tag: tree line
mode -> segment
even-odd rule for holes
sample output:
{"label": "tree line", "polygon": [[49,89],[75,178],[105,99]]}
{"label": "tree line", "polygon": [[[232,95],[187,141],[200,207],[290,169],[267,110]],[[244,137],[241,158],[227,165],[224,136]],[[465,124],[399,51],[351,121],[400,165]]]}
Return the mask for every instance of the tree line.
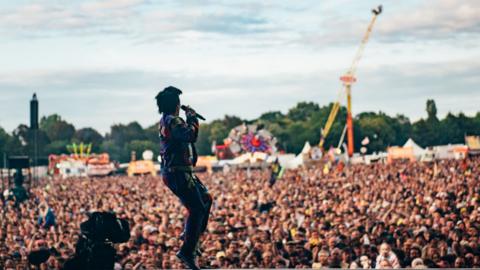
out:
{"label": "tree line", "polygon": [[[437,145],[463,143],[465,135],[480,135],[480,111],[474,116],[467,116],[463,113],[455,114],[449,113],[442,119],[438,119],[436,106],[434,100],[427,100],[426,109],[426,117],[412,123],[409,118],[403,115],[390,116],[382,112],[363,112],[355,116],[354,122],[355,148],[358,152],[363,138],[368,137],[370,142],[367,147],[368,153],[386,150],[388,146],[403,145],[408,138],[412,138],[422,147]],[[136,151],[137,159],[147,149],[153,150],[155,157],[158,153],[158,125],[154,124],[144,128],[137,122],[111,125],[109,133],[103,135],[91,127],[77,129],[58,114],[41,117],[37,138],[39,154],[45,164],[47,155],[67,153],[66,145],[73,143],[92,143],[92,153],[106,152],[110,154],[111,159],[126,163],[130,160],[132,151]],[[256,119],[250,120],[242,119],[236,116],[227,115],[222,119],[218,119],[208,123],[202,123],[197,144],[199,154],[204,155],[212,154],[212,140],[221,145],[232,128],[243,123],[249,124],[253,123],[262,124],[276,136],[279,143],[278,148],[287,152],[299,153],[306,140],[315,145],[319,142],[321,129],[325,124],[333,104],[322,106],[313,102],[300,102],[286,113],[275,111],[266,112]],[[33,151],[33,141],[34,135],[27,125],[21,123],[12,133],[8,133],[0,127],[0,152],[9,155],[31,155]],[[325,142],[326,147],[337,146],[339,140],[345,124],[346,116],[346,108],[342,107],[339,111],[335,121]]]}

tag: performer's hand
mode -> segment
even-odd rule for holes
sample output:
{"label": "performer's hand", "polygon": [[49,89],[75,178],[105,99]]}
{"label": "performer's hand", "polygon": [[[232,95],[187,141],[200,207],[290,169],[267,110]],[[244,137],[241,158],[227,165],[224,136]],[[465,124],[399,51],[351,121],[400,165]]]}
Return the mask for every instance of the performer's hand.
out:
{"label": "performer's hand", "polygon": [[187,106],[183,106],[182,108],[183,108],[187,117],[187,118],[194,117],[195,117],[196,114],[194,110]]}
{"label": "performer's hand", "polygon": [[187,119],[187,123],[192,124],[193,124],[197,125],[198,123],[198,117],[197,119],[196,115],[194,111],[190,111],[186,112]]}
{"label": "performer's hand", "polygon": [[186,110],[186,115],[188,118],[195,117],[196,114],[195,113],[193,110],[188,110],[187,112]]}

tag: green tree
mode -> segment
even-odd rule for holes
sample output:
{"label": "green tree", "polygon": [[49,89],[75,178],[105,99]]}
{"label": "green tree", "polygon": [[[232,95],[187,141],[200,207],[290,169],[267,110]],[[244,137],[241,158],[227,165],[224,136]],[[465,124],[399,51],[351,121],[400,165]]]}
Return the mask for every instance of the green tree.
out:
{"label": "green tree", "polygon": [[319,105],[313,102],[299,102],[294,108],[290,109],[287,115],[292,121],[304,121],[308,119],[310,117],[316,112],[320,111]]}
{"label": "green tree", "polygon": [[[395,131],[392,125],[389,117],[382,113],[378,114],[372,112],[370,113],[362,113],[358,115],[357,120],[359,124],[359,131],[357,136],[361,141],[364,137],[368,137],[370,142],[367,147],[369,152],[384,151],[387,146],[394,144],[396,140],[396,136]],[[357,145],[356,150],[358,151],[361,145]]]}
{"label": "green tree", "polygon": [[151,150],[154,154],[154,161],[156,161],[156,158],[158,154],[157,146],[158,145],[148,140],[133,140],[125,145],[126,151],[128,153],[132,153],[132,151],[135,151],[137,160],[142,159],[142,155],[144,151],[149,150]]}
{"label": "green tree", "polygon": [[3,155],[8,152],[7,147],[8,149],[8,145],[11,139],[11,137],[4,129],[0,127],[0,155],[1,160],[0,167],[4,166],[3,165]]}
{"label": "green tree", "polygon": [[241,125],[244,121],[240,118],[236,116],[225,115],[223,120],[222,121],[226,129],[230,130],[235,127]]}
{"label": "green tree", "polygon": [[395,133],[395,140],[392,145],[402,145],[410,138],[412,131],[412,126],[408,117],[407,117],[403,115],[399,114],[394,118],[388,117],[387,119],[389,124],[391,125]]}
{"label": "green tree", "polygon": [[100,147],[101,152],[105,152],[109,154],[111,160],[115,160],[121,162],[129,162],[130,160],[130,153],[125,149],[123,145],[119,145],[115,143],[116,142],[110,139],[107,139],[102,142],[101,149]]}
{"label": "green tree", "polygon": [[[290,139],[287,145],[289,151],[291,151],[295,153],[299,153],[301,151],[305,141],[310,141],[315,138],[313,138],[311,130],[306,122],[293,122],[287,129],[287,131],[289,135],[289,139]],[[293,136],[291,135],[296,134]]]}
{"label": "green tree", "polygon": [[50,140],[46,132],[40,129],[36,131],[30,130],[28,126],[24,124],[20,124],[13,132],[13,136],[14,138],[12,142],[12,146],[15,145],[19,147],[15,153],[25,155],[32,156],[34,155],[35,147],[34,140],[35,142],[35,134],[36,132],[38,156],[42,156],[46,156],[49,154],[45,148],[50,142]]}
{"label": "green tree", "polygon": [[76,143],[80,143],[82,142],[87,144],[91,143],[92,145],[92,152],[94,153],[99,151],[104,138],[103,137],[99,132],[92,128],[86,127],[88,128],[83,128],[76,131],[73,137],[73,139]]}
{"label": "green tree", "polygon": [[[209,124],[201,124],[199,133],[196,144],[197,153],[200,155],[211,155],[212,153],[211,148],[212,142],[211,137],[211,133],[210,129],[211,125]],[[217,144],[220,144],[224,141],[216,141]]]}
{"label": "green tree", "polygon": [[44,149],[44,153],[48,154],[54,154],[56,155],[63,154],[67,153],[67,148],[66,148],[69,143],[69,141],[63,140],[56,140],[46,145]]}
{"label": "green tree", "polygon": [[111,131],[109,135],[108,134],[108,139],[112,139],[118,146],[122,146],[129,142],[133,140],[145,140],[146,136],[144,130],[138,122],[132,122],[126,125],[118,124],[111,126]]}
{"label": "green tree", "polygon": [[264,113],[260,116],[258,120],[272,123],[280,121],[286,116],[279,111],[273,111],[265,113]]}
{"label": "green tree", "polygon": [[160,142],[159,141],[159,128],[158,124],[154,124],[145,129],[144,131],[146,139],[156,143]]}
{"label": "green tree", "polygon": [[75,133],[75,127],[71,124],[62,119],[58,114],[54,114],[46,117],[42,117],[40,121],[40,129],[46,133],[50,141],[71,141]]}
{"label": "green tree", "polygon": [[469,134],[476,135],[480,135],[480,126],[476,122],[474,117],[471,118],[460,112],[457,117],[453,113],[448,113],[445,118],[441,120],[440,125],[441,132],[441,136],[439,136],[439,141],[441,144],[456,143],[464,143],[464,136]]}
{"label": "green tree", "polygon": [[434,100],[427,100],[426,107],[427,116],[427,120],[421,119],[412,125],[412,136],[415,141],[420,145],[424,147],[442,144],[444,136],[442,133],[442,128],[438,119],[436,115],[437,113],[437,109]]}
{"label": "green tree", "polygon": [[[7,156],[16,155],[22,155],[26,154],[26,148],[21,145],[21,143],[18,138],[14,136],[7,133],[3,130],[4,134],[0,136],[1,137],[0,141],[3,141],[3,150],[0,150],[0,154],[6,153]],[[2,166],[3,164],[3,160],[2,161]],[[1,145],[2,143],[2,142],[0,142]],[[0,133],[2,133],[1,130]],[[3,159],[3,155],[2,158]]]}
{"label": "green tree", "polygon": [[426,103],[426,109],[428,117],[427,120],[430,121],[438,121],[437,114],[437,109],[435,101],[428,99]]}

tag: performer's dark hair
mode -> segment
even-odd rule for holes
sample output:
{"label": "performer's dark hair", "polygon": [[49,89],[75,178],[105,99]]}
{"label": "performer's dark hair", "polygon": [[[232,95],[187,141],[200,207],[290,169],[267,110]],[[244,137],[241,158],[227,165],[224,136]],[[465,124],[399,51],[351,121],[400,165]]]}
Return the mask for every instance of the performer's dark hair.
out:
{"label": "performer's dark hair", "polygon": [[180,103],[179,95],[183,93],[182,92],[181,90],[175,87],[171,86],[169,86],[159,92],[156,98],[159,113],[165,113],[170,114],[175,112],[177,107]]}

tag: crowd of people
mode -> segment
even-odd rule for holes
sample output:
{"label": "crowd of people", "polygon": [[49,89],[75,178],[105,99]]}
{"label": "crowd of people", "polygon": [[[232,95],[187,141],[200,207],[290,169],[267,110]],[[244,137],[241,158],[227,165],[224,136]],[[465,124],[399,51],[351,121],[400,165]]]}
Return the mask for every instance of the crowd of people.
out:
{"label": "crowd of people", "polygon": [[[480,267],[480,158],[471,158],[462,161],[447,160],[430,163],[407,163],[336,166],[327,171],[321,166],[289,170],[270,187],[270,170],[233,170],[228,172],[200,173],[199,177],[209,189],[214,201],[207,231],[201,240],[199,265],[203,268],[375,268]],[[86,213],[94,211],[114,211],[118,217],[129,219],[132,238],[126,243],[116,245],[117,253],[115,269],[155,269],[184,268],[175,256],[181,244],[178,236],[182,233],[186,212],[179,202],[165,186],[160,177],[142,176],[134,177],[112,176],[105,178],[44,178],[30,190],[30,199],[18,205],[13,201],[0,201],[0,269],[26,269],[28,264],[27,256],[30,251],[43,247],[55,247],[57,251],[40,269],[57,269],[74,253],[80,230],[78,225],[87,219]]]}

